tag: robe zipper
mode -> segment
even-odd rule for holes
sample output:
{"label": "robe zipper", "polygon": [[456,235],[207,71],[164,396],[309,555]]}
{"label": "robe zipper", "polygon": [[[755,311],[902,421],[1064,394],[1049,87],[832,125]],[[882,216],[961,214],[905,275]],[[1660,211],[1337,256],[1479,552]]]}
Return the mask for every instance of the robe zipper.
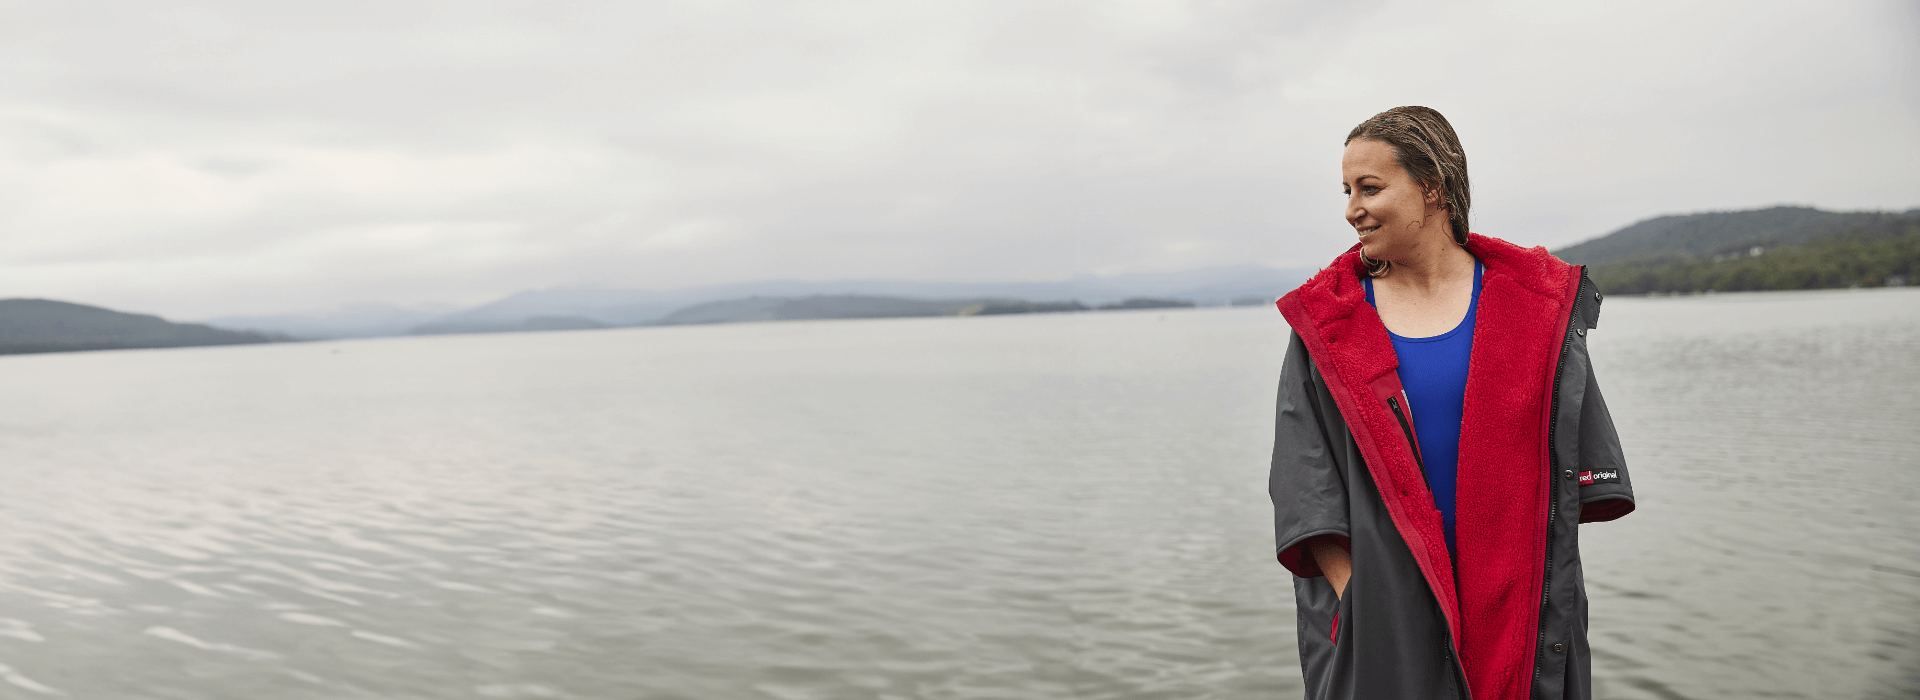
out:
{"label": "robe zipper", "polygon": [[1569,315],[1553,380],[1547,441],[1550,467],[1547,477],[1550,485],[1544,572],[1541,611],[1536,623],[1537,637],[1533,696],[1537,696],[1541,674],[1540,656],[1546,651],[1545,644],[1546,629],[1543,624],[1547,615],[1550,599],[1551,579],[1553,564],[1553,527],[1556,520],[1559,485],[1558,474],[1561,470],[1558,460],[1556,437],[1562,373],[1575,331],[1574,324],[1580,317],[1579,313],[1587,282],[1585,266],[1579,266],[1580,279]]}
{"label": "robe zipper", "polygon": [[1431,498],[1432,489],[1431,482],[1425,469],[1423,460],[1416,436],[1410,422],[1404,413],[1402,407],[1395,397],[1389,396],[1387,402],[1400,426],[1415,459],[1418,470]]}
{"label": "robe zipper", "polygon": [[1424,481],[1425,477],[1424,465],[1414,432],[1409,421],[1404,414],[1401,406],[1396,397],[1388,397],[1387,402],[1400,426],[1416,461],[1416,465],[1420,468]]}

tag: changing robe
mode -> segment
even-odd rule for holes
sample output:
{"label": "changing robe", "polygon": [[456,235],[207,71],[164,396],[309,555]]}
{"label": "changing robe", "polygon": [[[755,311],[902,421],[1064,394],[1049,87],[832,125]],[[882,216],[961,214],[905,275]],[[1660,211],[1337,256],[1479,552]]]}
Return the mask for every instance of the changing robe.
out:
{"label": "changing robe", "polygon": [[[1485,265],[1465,394],[1458,464],[1455,551],[1450,551],[1414,451],[1418,417],[1407,414],[1390,339],[1375,310],[1365,300],[1358,245],[1277,303],[1293,330],[1282,371],[1269,489],[1274,506],[1278,561],[1294,574],[1301,661],[1310,699],[1472,698],[1476,700],[1585,700],[1590,697],[1587,609],[1577,540],[1579,523],[1612,520],[1633,511],[1634,501],[1621,447],[1587,357],[1586,333],[1597,325],[1601,298],[1581,267],[1566,264],[1539,247],[1529,249],[1471,233],[1466,249]],[[1344,598],[1337,598],[1308,549],[1316,537],[1345,546],[1353,565]]]}

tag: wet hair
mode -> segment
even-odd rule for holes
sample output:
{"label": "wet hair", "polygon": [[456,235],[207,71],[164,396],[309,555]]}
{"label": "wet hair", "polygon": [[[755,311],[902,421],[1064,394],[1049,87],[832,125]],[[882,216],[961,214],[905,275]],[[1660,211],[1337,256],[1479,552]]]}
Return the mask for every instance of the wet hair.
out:
{"label": "wet hair", "polygon": [[[1437,194],[1448,213],[1454,241],[1464,247],[1468,237],[1468,214],[1470,206],[1470,191],[1464,150],[1448,121],[1435,109],[1417,106],[1403,106],[1384,111],[1364,121],[1350,131],[1344,144],[1359,140],[1372,140],[1390,146],[1397,162],[1426,192]],[[1366,259],[1363,252],[1362,257],[1370,276],[1379,277],[1388,273],[1391,262]]]}

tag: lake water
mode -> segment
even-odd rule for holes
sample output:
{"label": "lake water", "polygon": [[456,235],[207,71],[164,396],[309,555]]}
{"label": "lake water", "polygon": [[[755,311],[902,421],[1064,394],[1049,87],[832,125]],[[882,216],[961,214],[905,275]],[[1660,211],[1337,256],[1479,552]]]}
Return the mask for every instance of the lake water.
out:
{"label": "lake water", "polygon": [[[0,357],[0,697],[163,698],[1290,698],[1300,694],[1289,575],[1275,563],[1266,481],[1275,382],[1287,327],[1267,308],[756,324]],[[1637,482],[1638,513],[1582,530],[1600,698],[1913,698],[1920,684],[1920,289],[1611,300],[1590,344]]]}

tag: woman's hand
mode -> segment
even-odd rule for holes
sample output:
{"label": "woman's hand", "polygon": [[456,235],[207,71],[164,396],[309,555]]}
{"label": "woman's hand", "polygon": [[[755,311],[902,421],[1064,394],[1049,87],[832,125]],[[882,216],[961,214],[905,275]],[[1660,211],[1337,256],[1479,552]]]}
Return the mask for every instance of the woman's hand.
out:
{"label": "woman's hand", "polygon": [[1349,552],[1329,537],[1319,537],[1309,541],[1309,549],[1317,564],[1332,586],[1338,599],[1343,599],[1345,589],[1351,573],[1351,560]]}

